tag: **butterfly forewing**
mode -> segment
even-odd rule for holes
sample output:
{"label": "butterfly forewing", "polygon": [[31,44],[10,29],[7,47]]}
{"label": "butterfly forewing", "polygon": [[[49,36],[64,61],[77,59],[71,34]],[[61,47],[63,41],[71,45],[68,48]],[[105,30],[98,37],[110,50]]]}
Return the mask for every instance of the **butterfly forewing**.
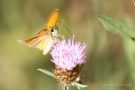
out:
{"label": "butterfly forewing", "polygon": [[55,27],[58,19],[59,11],[57,8],[51,15],[46,25],[46,27],[49,31],[51,29],[49,28]]}
{"label": "butterfly forewing", "polygon": [[40,36],[35,36],[35,37],[25,40],[18,40],[18,42],[23,44],[30,45],[30,43],[38,38]]}

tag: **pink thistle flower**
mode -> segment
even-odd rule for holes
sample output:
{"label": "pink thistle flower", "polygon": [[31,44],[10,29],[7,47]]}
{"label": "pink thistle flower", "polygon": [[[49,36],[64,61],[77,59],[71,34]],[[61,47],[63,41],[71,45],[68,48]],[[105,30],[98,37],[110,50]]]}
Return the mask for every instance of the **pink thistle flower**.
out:
{"label": "pink thistle flower", "polygon": [[86,62],[86,58],[84,50],[86,46],[85,44],[81,44],[80,42],[75,42],[74,39],[74,35],[73,38],[66,41],[64,37],[62,40],[57,40],[56,45],[53,46],[52,49],[50,53],[52,57],[51,61],[55,64],[55,68],[54,73],[56,77],[56,79],[60,81],[62,85],[63,84],[74,85],[74,82],[76,82],[80,80],[80,72],[82,67],[79,67]]}
{"label": "pink thistle flower", "polygon": [[57,40],[56,46],[55,44],[52,48],[52,51],[50,53],[52,57],[51,61],[57,66],[63,70],[71,70],[77,66],[78,65],[82,64],[86,62],[86,58],[84,50],[86,46],[87,45],[83,43],[82,45],[80,42],[74,42],[74,35],[72,39],[68,39],[67,43],[64,37],[63,40],[59,41],[61,40]]}

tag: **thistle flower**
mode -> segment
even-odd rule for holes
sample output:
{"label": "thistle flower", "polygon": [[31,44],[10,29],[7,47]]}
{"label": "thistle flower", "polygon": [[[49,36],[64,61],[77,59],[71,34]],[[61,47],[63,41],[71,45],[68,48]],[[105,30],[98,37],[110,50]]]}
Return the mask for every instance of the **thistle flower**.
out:
{"label": "thistle flower", "polygon": [[84,43],[82,44],[79,42],[74,42],[74,35],[73,38],[66,41],[64,37],[62,40],[57,40],[57,41],[56,45],[52,47],[52,49],[50,53],[52,57],[51,61],[55,64],[55,68],[54,73],[56,77],[56,79],[60,81],[63,84],[71,84],[79,78],[80,78],[80,73],[81,69],[80,65],[84,64],[86,62],[86,58],[84,50],[86,46]]}

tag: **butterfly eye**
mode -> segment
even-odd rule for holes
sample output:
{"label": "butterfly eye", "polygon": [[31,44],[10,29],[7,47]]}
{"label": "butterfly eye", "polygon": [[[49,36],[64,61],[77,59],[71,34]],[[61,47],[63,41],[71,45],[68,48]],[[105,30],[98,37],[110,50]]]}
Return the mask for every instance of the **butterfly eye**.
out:
{"label": "butterfly eye", "polygon": [[54,32],[54,29],[51,29],[51,32]]}

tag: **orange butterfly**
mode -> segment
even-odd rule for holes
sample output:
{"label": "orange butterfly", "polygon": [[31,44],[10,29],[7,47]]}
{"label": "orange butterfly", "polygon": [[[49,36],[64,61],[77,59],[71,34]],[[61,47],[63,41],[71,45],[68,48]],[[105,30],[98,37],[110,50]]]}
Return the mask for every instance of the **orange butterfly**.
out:
{"label": "orange butterfly", "polygon": [[51,48],[55,43],[58,36],[57,31],[58,31],[58,27],[56,25],[58,18],[59,11],[57,8],[51,15],[46,25],[46,29],[40,30],[35,37],[25,40],[18,40],[19,43],[22,43],[28,45],[30,47],[39,48],[37,49],[43,50],[43,53],[44,55],[48,53]]}

